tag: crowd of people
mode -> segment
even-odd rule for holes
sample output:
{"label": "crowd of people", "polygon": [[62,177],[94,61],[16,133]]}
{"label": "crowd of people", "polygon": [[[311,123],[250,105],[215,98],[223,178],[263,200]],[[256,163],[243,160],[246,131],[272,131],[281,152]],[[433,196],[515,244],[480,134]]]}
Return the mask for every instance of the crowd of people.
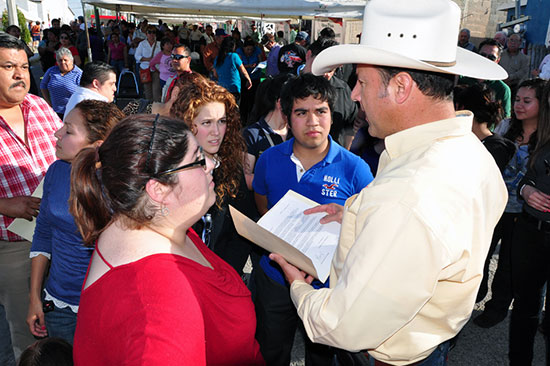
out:
{"label": "crowd of people", "polygon": [[[499,244],[499,263],[491,288],[492,297],[474,323],[488,329],[504,319],[513,300],[509,348],[510,365],[531,365],[536,329],[550,338],[550,317],[540,320],[545,286],[550,277],[550,83],[544,79],[550,68],[548,57],[530,74],[520,35],[499,33],[475,46],[467,29],[458,30],[458,6],[449,0],[426,1],[394,7],[386,0],[373,0],[367,5],[360,45],[338,45],[334,31],[327,27],[315,36],[294,27],[288,40],[283,34],[261,33],[253,25],[243,40],[239,31],[196,24],[173,26],[111,21],[100,29],[89,29],[92,60],[88,60],[82,18],[65,25],[55,19],[50,29],[31,28],[45,76],[32,93],[28,47],[14,34],[0,34],[0,235],[0,365],[289,365],[296,328],[306,329],[305,365],[445,365],[450,349],[472,313],[474,304],[487,297],[489,261]],[[303,214],[325,213],[320,223],[339,222],[342,228],[329,279],[323,283],[238,234],[230,212],[230,205],[255,221],[268,212],[290,189],[320,204]],[[120,109],[113,103],[119,79],[133,71],[143,95]],[[10,231],[7,227],[16,219],[37,220],[32,242]],[[398,34],[397,29],[413,29],[418,11],[424,13],[425,30]],[[420,49],[416,43],[427,39],[433,44]],[[252,265],[252,274],[243,272],[248,260]],[[32,194],[41,183],[41,196]]]}

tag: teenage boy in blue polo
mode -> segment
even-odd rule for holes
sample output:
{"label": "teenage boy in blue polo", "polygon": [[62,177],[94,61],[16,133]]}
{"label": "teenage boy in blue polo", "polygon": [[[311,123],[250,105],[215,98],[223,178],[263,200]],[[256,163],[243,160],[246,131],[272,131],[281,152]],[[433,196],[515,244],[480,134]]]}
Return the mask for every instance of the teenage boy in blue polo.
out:
{"label": "teenage boy in blue polo", "polygon": [[[373,178],[370,168],[365,162],[333,141],[329,134],[332,122],[331,112],[335,97],[335,92],[329,81],[322,77],[307,73],[285,83],[281,95],[281,107],[294,137],[279,145],[270,148],[261,155],[255,167],[253,186],[258,211],[263,215],[285,195],[288,190],[292,190],[321,204],[334,202],[343,205],[348,197],[360,192]],[[292,345],[298,321],[296,310],[291,301],[288,287],[278,266],[264,255],[260,261],[260,267],[254,269],[255,292],[255,301],[257,320],[257,332],[256,337],[260,344],[262,354],[268,365],[289,365]],[[314,344],[307,340],[306,345],[306,365],[331,365],[333,356],[329,348],[319,344]]]}

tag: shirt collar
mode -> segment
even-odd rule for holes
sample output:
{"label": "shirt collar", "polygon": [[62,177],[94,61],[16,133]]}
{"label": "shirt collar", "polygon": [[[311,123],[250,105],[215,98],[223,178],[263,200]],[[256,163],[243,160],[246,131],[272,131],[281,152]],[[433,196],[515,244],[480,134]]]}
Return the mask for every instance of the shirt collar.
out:
{"label": "shirt collar", "polygon": [[456,136],[462,136],[471,133],[473,118],[473,113],[469,111],[457,111],[456,117],[424,124],[407,129],[393,134],[385,138],[385,149],[391,159],[394,159],[418,147],[426,145],[439,139]]}
{"label": "shirt collar", "polygon": [[24,98],[21,104],[20,103],[20,107],[22,110],[26,110],[30,107],[31,103],[29,93],[27,93]]}
{"label": "shirt collar", "polygon": [[274,132],[271,127],[267,122],[265,119],[265,117],[261,117],[259,121],[258,122],[260,123],[258,123],[261,128],[266,130],[267,131],[271,133],[275,133]]}
{"label": "shirt collar", "polygon": [[81,94],[87,96],[93,96],[98,100],[107,102],[108,100],[108,98],[102,95],[91,89],[83,87],[78,87],[81,89],[79,89]]}
{"label": "shirt collar", "polygon": [[25,121],[27,120],[27,116],[30,109],[35,103],[31,96],[29,92],[28,92],[20,105],[21,110],[23,114]]}
{"label": "shirt collar", "polygon": [[[325,157],[321,162],[330,163],[332,163],[334,160],[338,155],[338,149],[335,148],[334,145],[332,137],[328,134],[329,146],[329,151]],[[283,147],[283,153],[286,155],[291,156],[293,153],[293,146],[295,139],[293,136],[291,139],[287,140],[288,144],[287,145]]]}

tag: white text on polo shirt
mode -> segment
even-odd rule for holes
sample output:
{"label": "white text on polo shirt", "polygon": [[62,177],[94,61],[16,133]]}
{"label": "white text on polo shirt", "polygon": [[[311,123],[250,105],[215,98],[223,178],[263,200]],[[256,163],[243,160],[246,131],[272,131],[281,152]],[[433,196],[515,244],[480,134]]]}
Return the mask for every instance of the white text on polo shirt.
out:
{"label": "white text on polo shirt", "polygon": [[324,196],[336,198],[338,193],[337,189],[340,183],[340,178],[336,178],[331,176],[325,175],[324,174],[323,181],[328,183],[323,184],[322,187],[321,194]]}

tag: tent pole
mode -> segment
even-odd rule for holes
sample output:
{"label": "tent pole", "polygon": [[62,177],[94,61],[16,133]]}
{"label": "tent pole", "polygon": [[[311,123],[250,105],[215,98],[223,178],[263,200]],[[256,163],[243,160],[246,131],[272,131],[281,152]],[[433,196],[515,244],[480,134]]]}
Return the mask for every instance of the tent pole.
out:
{"label": "tent pole", "polygon": [[90,41],[88,25],[87,18],[86,20],[85,4],[82,0],[81,3],[82,6],[84,19],[85,29],[87,41],[87,53],[88,59],[91,63],[93,61],[92,56]]}
{"label": "tent pole", "polygon": [[96,27],[98,34],[101,34],[102,39],[104,36],[103,32],[101,28],[101,22],[100,18],[99,9],[94,4],[94,11]]}
{"label": "tent pole", "polygon": [[6,2],[7,6],[8,20],[8,25],[15,25],[19,26],[16,2],[15,0],[7,0]]}

